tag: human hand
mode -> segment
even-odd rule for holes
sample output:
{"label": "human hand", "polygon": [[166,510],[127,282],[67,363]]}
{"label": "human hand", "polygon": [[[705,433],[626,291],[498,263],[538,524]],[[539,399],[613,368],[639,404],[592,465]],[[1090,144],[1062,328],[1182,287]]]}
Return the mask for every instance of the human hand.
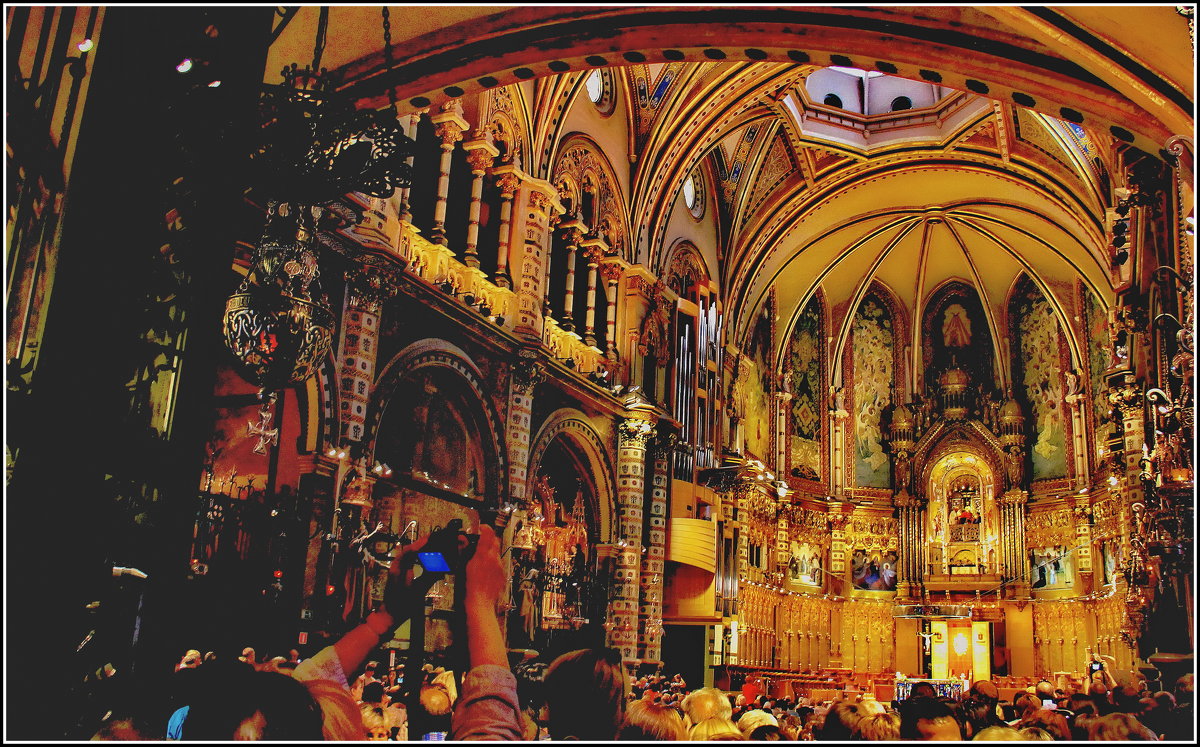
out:
{"label": "human hand", "polygon": [[486,610],[493,613],[503,594],[508,580],[500,557],[498,537],[490,526],[484,525],[479,528],[479,539],[474,553],[466,567],[466,592],[465,596],[468,607],[474,610]]}
{"label": "human hand", "polygon": [[427,538],[421,538],[398,553],[391,562],[384,594],[384,611],[391,615],[394,622],[398,623],[409,618],[418,607],[414,605],[412,586],[414,579],[412,573],[416,565],[418,553],[426,544]]}

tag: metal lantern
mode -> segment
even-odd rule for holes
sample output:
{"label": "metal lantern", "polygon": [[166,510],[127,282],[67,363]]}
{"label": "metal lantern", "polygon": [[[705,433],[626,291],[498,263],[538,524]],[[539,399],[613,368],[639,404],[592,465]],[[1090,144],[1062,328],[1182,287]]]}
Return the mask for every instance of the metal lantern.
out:
{"label": "metal lantern", "polygon": [[310,286],[319,273],[312,243],[315,225],[321,214],[320,208],[273,203],[269,206],[267,226],[257,247],[254,263],[240,286],[227,300],[223,324],[225,342],[238,361],[242,376],[266,390],[273,390],[305,380],[331,348],[335,325],[334,315],[325,303],[312,297]]}

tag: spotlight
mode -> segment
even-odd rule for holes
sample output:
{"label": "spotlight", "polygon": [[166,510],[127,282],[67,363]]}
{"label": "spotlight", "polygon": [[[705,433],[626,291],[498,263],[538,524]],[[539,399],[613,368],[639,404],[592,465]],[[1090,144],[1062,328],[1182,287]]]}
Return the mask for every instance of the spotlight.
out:
{"label": "spotlight", "polygon": [[221,83],[220,79],[209,82],[208,87],[213,88],[215,88],[220,87]]}
{"label": "spotlight", "polygon": [[90,39],[84,39],[77,45],[77,49],[81,52],[85,53],[91,50],[94,46],[94,42]]}
{"label": "spotlight", "polygon": [[193,65],[193,61],[189,58],[185,58],[178,64],[175,69],[180,73],[187,73],[192,69]]}

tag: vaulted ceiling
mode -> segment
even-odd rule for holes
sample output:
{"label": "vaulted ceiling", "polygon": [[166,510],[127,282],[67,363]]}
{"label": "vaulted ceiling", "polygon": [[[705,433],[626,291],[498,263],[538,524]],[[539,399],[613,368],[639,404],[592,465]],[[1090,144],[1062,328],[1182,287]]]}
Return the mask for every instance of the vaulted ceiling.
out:
{"label": "vaulted ceiling", "polygon": [[[831,356],[835,361],[855,306],[874,282],[884,286],[915,319],[935,289],[957,279],[977,288],[999,345],[1008,294],[1021,274],[1028,274],[1062,315],[1077,313],[1073,293],[1077,280],[1108,304],[1114,297],[1104,224],[1112,165],[1103,161],[1112,144],[1129,143],[1155,155],[1172,135],[1193,134],[1194,60],[1187,20],[1168,5],[1124,8],[913,7],[765,8],[392,7],[395,69],[384,69],[379,9],[334,6],[323,65],[342,69],[345,87],[365,106],[384,106],[391,87],[400,114],[523,80],[563,79],[561,96],[568,100],[590,69],[616,65],[623,97],[638,104],[629,118],[628,217],[633,260],[660,271],[671,239],[665,232],[686,175],[703,173],[719,212],[720,254],[714,271],[733,325],[734,342],[744,339],[773,288],[782,340],[799,310],[819,291],[830,312]],[[932,106],[892,115],[854,116],[823,105],[804,87],[809,75],[832,65],[876,71],[898,80],[945,87],[946,95]],[[304,8],[272,47],[269,71],[310,54],[317,9]],[[1082,341],[1069,341],[1076,356]]]}

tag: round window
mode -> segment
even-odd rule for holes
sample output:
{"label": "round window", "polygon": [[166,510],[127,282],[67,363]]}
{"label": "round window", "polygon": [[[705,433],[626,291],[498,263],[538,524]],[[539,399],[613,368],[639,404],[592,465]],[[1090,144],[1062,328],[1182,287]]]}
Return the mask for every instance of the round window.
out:
{"label": "round window", "polygon": [[843,108],[842,100],[836,94],[830,93],[824,97],[823,103],[828,106],[840,108]]}
{"label": "round window", "polygon": [[898,111],[911,109],[913,106],[911,99],[905,96],[901,96],[894,99],[891,104],[891,111]]}

